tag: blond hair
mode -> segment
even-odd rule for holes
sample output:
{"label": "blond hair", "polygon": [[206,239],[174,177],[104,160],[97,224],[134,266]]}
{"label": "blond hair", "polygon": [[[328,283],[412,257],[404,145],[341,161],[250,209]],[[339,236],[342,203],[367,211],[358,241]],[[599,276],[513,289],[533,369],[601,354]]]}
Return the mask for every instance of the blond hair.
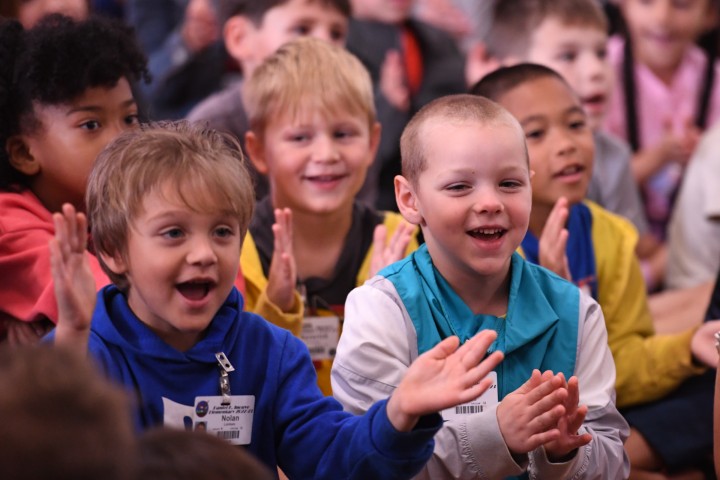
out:
{"label": "blond hair", "polygon": [[518,141],[522,142],[526,158],[528,158],[527,150],[522,129],[517,121],[508,111],[498,104],[486,98],[468,94],[457,94],[439,98],[426,105],[417,112],[406,126],[400,140],[400,144],[402,167],[402,174],[411,184],[416,185],[420,174],[425,170],[427,162],[423,140],[425,131],[425,126],[434,121],[467,123],[472,122],[485,126],[505,126],[518,130]]}
{"label": "blond hair", "polygon": [[255,71],[244,87],[243,97],[251,129],[258,137],[262,137],[269,121],[279,115],[287,113],[295,117],[302,107],[320,110],[324,115],[341,112],[365,117],[369,125],[374,124],[376,119],[371,78],[366,69],[356,57],[344,49],[315,38],[301,38],[285,45],[264,61]]}
{"label": "blond hair", "polygon": [[[89,177],[86,198],[87,211],[96,253],[113,257],[117,255],[125,256],[129,229],[133,221],[142,211],[144,200],[152,192],[162,193],[162,186],[172,185],[182,202],[192,210],[202,212],[218,212],[238,218],[242,238],[247,230],[254,206],[254,189],[239,144],[231,136],[185,122],[168,122],[145,125],[139,129],[126,132],[113,141],[100,153]],[[121,289],[127,289],[127,281],[124,275],[115,274],[100,260],[101,265],[112,281]]]}

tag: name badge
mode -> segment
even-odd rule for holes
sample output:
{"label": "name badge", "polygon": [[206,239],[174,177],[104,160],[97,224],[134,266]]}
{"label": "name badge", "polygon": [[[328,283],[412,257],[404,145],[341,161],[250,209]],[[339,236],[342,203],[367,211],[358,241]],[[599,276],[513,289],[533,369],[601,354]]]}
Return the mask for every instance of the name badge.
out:
{"label": "name badge", "polygon": [[303,318],[303,324],[301,334],[301,338],[307,347],[313,361],[325,360],[334,358],[336,352],[340,331],[340,324],[339,317],[335,316],[309,316]]}
{"label": "name badge", "polygon": [[251,438],[255,401],[255,396],[230,396],[229,404],[222,404],[226,399],[222,396],[214,396],[196,397],[194,406],[184,405],[173,401],[165,397],[162,398],[164,410],[164,427],[200,431],[205,431],[220,438],[224,439],[235,445],[246,445],[251,443]]}
{"label": "name badge", "polygon": [[458,421],[470,415],[483,414],[498,404],[497,373],[493,371],[489,373],[486,378],[490,378],[492,382],[489,388],[479,397],[472,401],[443,410],[441,414],[445,421],[452,420]]}
{"label": "name badge", "polygon": [[195,397],[193,430],[207,431],[213,435],[226,440],[235,445],[250,445],[255,402],[255,396],[249,395],[239,396],[235,395],[230,397],[230,404],[223,404],[224,400],[222,396],[215,396]]}

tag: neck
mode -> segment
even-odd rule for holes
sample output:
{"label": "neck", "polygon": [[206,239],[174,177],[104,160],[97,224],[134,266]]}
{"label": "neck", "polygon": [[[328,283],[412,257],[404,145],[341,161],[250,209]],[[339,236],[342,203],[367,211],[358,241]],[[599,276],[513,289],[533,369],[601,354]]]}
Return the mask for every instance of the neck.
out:
{"label": "neck", "polygon": [[[475,315],[480,314],[485,314],[499,316],[506,314],[508,303],[510,280],[510,269],[508,268],[507,272],[503,275],[496,275],[477,278],[477,276],[463,280],[456,285],[452,285],[453,288]],[[508,266],[512,260],[508,259]]]}
{"label": "neck", "polygon": [[528,230],[539,239],[541,235],[548,218],[553,207],[552,205],[545,205],[537,203],[533,203],[530,217]]}

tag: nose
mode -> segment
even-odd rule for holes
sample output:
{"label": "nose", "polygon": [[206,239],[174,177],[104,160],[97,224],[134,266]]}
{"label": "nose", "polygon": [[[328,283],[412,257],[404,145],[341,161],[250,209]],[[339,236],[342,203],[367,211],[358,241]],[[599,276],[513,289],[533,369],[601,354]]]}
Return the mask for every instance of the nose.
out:
{"label": "nose", "polygon": [[311,36],[318,39],[331,43],[335,43],[332,37],[330,32],[328,28],[317,27],[311,32]]}
{"label": "nose", "polygon": [[329,135],[318,135],[315,140],[312,154],[313,160],[323,162],[337,162],[340,157],[339,151],[333,138]]}
{"label": "nose", "polygon": [[201,235],[197,235],[189,245],[189,249],[186,256],[187,263],[192,265],[205,266],[213,265],[217,262],[218,258],[213,247],[214,247],[212,239],[207,236]]}
{"label": "nose", "polygon": [[497,214],[503,211],[504,207],[500,197],[499,193],[495,187],[495,185],[485,185],[487,186],[482,186],[476,189],[476,193],[474,201],[474,211],[481,214]]}
{"label": "nose", "polygon": [[565,156],[574,154],[577,149],[577,145],[575,135],[569,126],[562,128],[556,128],[552,139],[549,139],[556,147],[556,154],[559,156]]}
{"label": "nose", "polygon": [[596,82],[604,80],[607,74],[608,69],[605,67],[607,66],[606,59],[602,58],[597,54],[588,55],[587,61],[584,62],[583,69],[587,78],[594,82]]}
{"label": "nose", "polygon": [[673,13],[670,1],[659,1],[661,2],[656,2],[652,9],[651,15],[655,22],[660,26],[667,26],[669,23]]}

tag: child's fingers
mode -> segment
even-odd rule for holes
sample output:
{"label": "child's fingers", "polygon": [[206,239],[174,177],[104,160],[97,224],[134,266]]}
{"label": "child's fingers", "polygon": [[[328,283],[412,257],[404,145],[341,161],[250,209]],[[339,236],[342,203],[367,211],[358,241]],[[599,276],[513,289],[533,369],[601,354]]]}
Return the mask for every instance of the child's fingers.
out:
{"label": "child's fingers", "polygon": [[386,240],[387,230],[386,226],[382,224],[378,224],[375,228],[373,232],[373,240],[374,254],[378,254],[382,255],[386,245]]}
{"label": "child's fingers", "polygon": [[462,363],[468,370],[473,368],[478,365],[485,356],[490,345],[494,342],[497,337],[497,333],[495,331],[487,329],[480,332],[467,341],[458,349],[457,353]]}
{"label": "child's fingers", "polygon": [[423,354],[422,356],[426,355],[431,358],[436,359],[445,359],[447,358],[458,350],[459,342],[459,338],[456,336],[452,336],[446,338],[439,343],[434,347]]}
{"label": "child's fingers", "polygon": [[[562,387],[562,382],[556,375],[546,379],[546,375],[543,375],[542,382],[537,386],[527,393],[527,400],[528,404],[533,405],[539,402],[546,397]],[[563,393],[563,400],[565,397]]]}
{"label": "child's fingers", "polygon": [[579,430],[583,423],[587,414],[588,409],[586,405],[582,405],[575,409],[575,410],[568,420],[568,431],[572,432],[576,432]]}
{"label": "child's fingers", "polygon": [[563,405],[557,404],[545,412],[533,415],[533,418],[528,423],[528,427],[530,431],[538,433],[547,431],[558,427],[558,423],[565,413],[565,409]]}
{"label": "child's fingers", "polygon": [[55,230],[55,239],[57,242],[59,258],[63,262],[71,253],[71,249],[68,237],[68,231],[66,218],[60,213],[53,214],[53,219]]}
{"label": "child's fingers", "polygon": [[548,430],[539,432],[529,436],[528,441],[528,449],[533,450],[545,444],[556,440],[561,437],[561,432],[557,428],[553,428]]}

